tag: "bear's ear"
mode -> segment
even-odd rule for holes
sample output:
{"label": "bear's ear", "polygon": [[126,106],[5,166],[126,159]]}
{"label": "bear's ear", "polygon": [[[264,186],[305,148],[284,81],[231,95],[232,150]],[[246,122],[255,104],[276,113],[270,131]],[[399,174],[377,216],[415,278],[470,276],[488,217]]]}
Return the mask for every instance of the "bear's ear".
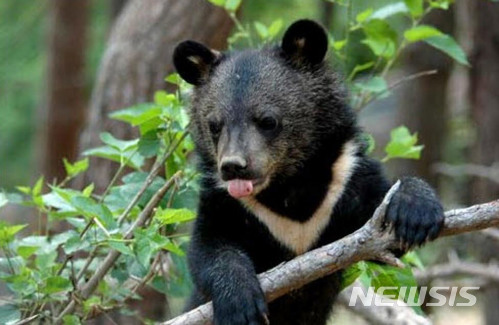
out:
{"label": "bear's ear", "polygon": [[294,22],[287,30],[284,35],[281,46],[285,56],[295,63],[300,64],[310,64],[314,65],[323,62],[328,46],[328,37],[324,28],[314,21],[305,19]]}
{"label": "bear's ear", "polygon": [[212,66],[217,60],[219,55],[202,44],[194,41],[189,40],[181,43],[175,48],[173,56],[173,62],[176,69],[180,76],[187,82],[194,85],[200,85],[206,81],[209,75]]}

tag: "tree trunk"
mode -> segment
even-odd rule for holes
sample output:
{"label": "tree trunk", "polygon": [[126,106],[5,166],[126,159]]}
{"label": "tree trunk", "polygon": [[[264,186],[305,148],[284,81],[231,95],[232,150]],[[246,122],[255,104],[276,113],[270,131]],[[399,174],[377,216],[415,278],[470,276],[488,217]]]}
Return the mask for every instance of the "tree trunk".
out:
{"label": "tree trunk", "polygon": [[[425,146],[420,160],[404,161],[404,169],[414,172],[434,186],[438,186],[438,178],[432,171],[432,164],[442,160],[442,155],[446,133],[447,109],[447,101],[446,97],[448,80],[452,69],[452,60],[425,43],[420,42],[413,45],[405,58],[404,75],[409,75],[424,71],[437,69],[437,74],[423,77],[410,81],[405,85],[400,106],[401,122],[413,132],[418,132],[420,142]],[[453,28],[453,12],[440,10],[432,12],[425,23],[432,25],[447,33],[452,34]]]}
{"label": "tree trunk", "polygon": [[84,69],[86,42],[88,4],[86,0],[75,1],[59,0],[50,0],[51,26],[48,38],[48,65],[46,83],[46,99],[43,109],[44,128],[41,139],[43,143],[40,155],[42,172],[45,176],[47,181],[52,182],[55,178],[59,181],[65,177],[65,172],[62,161],[63,157],[73,161],[77,153],[79,134],[84,119],[86,104],[84,77]]}
{"label": "tree trunk", "polygon": [[[499,4],[486,1],[470,1],[473,17],[473,50],[471,56],[470,84],[472,112],[472,117],[476,126],[477,140],[472,157],[472,161],[484,165],[490,166],[495,162],[499,161],[499,78]],[[485,179],[474,181],[473,192],[475,198],[483,201],[499,197],[499,184]]]}
{"label": "tree trunk", "polygon": [[[226,39],[233,25],[232,21],[224,11],[202,0],[129,0],[113,26],[105,53],[102,60],[91,100],[89,122],[81,139],[81,150],[100,145],[99,132],[108,131],[119,138],[131,138],[137,135],[135,131],[121,123],[109,119],[107,115],[114,110],[124,108],[138,103],[151,101],[156,90],[165,88],[164,77],[173,71],[171,58],[175,44],[185,39],[194,39],[217,49],[223,49],[226,45]],[[102,191],[110,180],[116,164],[98,159],[94,159],[86,182],[94,182],[97,190]]]}
{"label": "tree trunk", "polygon": [[[468,2],[471,16],[473,48],[471,56],[470,85],[470,94],[472,118],[476,126],[477,143],[473,146],[471,161],[478,164],[490,166],[495,162],[499,161],[499,47],[499,4],[488,1],[469,0]],[[475,179],[472,184],[472,200],[482,202],[492,198],[499,198],[499,185],[487,179]],[[485,313],[486,324],[496,324],[499,317],[499,310],[496,305],[499,300],[499,286],[488,286],[485,294],[486,298]],[[481,247],[480,252],[484,260],[497,260],[498,245],[489,242]]]}
{"label": "tree trunk", "polygon": [[321,15],[320,20],[321,18],[321,22],[326,29],[330,30],[332,27],[334,12],[334,3],[321,0],[320,0],[319,4]]}
{"label": "tree trunk", "polygon": [[118,17],[125,5],[127,1],[128,0],[111,0],[111,20],[114,21]]}

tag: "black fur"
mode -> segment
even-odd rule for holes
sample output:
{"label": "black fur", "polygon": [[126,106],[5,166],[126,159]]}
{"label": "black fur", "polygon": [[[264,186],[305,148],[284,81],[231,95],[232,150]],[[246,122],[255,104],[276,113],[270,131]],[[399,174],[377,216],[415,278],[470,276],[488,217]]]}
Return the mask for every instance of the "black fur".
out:
{"label": "black fur", "polygon": [[[190,268],[196,287],[187,308],[192,308],[209,300],[214,300],[215,325],[264,324],[269,320],[271,325],[306,324],[322,325],[326,323],[339,289],[340,272],[318,280],[267,305],[256,275],[296,256],[294,252],[272,235],[268,228],[237,199],[231,197],[221,183],[231,179],[264,179],[268,182],[255,188],[255,198],[269,209],[298,222],[306,222],[323,200],[331,180],[339,175],[333,175],[331,167],[337,160],[347,142],[357,143],[355,168],[332,212],[328,223],[310,249],[335,241],[361,227],[372,215],[390,186],[378,163],[364,155],[355,115],[345,103],[345,96],[335,76],[323,61],[327,44],[326,33],[317,23],[309,21],[299,21],[291,26],[285,34],[282,46],[225,54],[218,57],[210,56],[211,51],[200,44],[181,43],[175,52],[175,65],[181,76],[197,86],[194,91],[190,113],[202,177],[199,208],[189,252]],[[442,225],[443,211],[433,190],[424,182],[415,178],[403,178],[399,191],[393,197],[386,216],[387,223],[394,228],[402,248],[412,247],[436,236]],[[234,169],[221,168],[220,161],[228,156],[247,162],[247,166]],[[211,63],[208,69],[197,70],[185,56],[196,55]]]}

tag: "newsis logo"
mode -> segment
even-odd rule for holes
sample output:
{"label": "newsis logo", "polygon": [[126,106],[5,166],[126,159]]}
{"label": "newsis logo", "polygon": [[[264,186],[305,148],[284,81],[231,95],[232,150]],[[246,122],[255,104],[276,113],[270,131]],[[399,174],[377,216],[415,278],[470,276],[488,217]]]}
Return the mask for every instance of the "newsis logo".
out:
{"label": "newsis logo", "polygon": [[[477,291],[481,287],[433,287],[429,288],[424,286],[422,287],[380,287],[376,290],[372,287],[365,288],[360,286],[356,286],[352,288],[352,293],[349,302],[349,306],[355,306],[359,301],[365,306],[392,306],[396,305],[401,306],[421,306],[425,300],[427,295],[432,298],[426,305],[429,306],[445,306],[443,305],[466,307],[475,305],[477,300],[475,296],[468,291]],[[406,302],[397,299],[397,297],[407,297]],[[419,294],[418,300],[416,298],[418,292]],[[457,297],[458,302],[455,301]]]}

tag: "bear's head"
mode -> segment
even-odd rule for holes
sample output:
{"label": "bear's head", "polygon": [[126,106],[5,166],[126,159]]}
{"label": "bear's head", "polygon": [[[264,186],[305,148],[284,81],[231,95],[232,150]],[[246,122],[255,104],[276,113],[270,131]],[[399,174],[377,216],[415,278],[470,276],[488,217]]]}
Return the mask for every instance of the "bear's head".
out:
{"label": "bear's head", "polygon": [[291,25],[285,33],[279,46],[228,53],[220,53],[194,41],[186,41],[179,44],[175,50],[173,58],[175,67],[182,78],[195,86],[192,98],[190,114],[194,138],[204,172],[236,198],[258,193],[274,182],[293,176],[318,154],[334,155],[333,150],[351,138],[355,121],[350,109],[344,104],[344,96],[335,76],[324,61],[328,46],[327,33],[320,25],[310,20],[300,20]]}

